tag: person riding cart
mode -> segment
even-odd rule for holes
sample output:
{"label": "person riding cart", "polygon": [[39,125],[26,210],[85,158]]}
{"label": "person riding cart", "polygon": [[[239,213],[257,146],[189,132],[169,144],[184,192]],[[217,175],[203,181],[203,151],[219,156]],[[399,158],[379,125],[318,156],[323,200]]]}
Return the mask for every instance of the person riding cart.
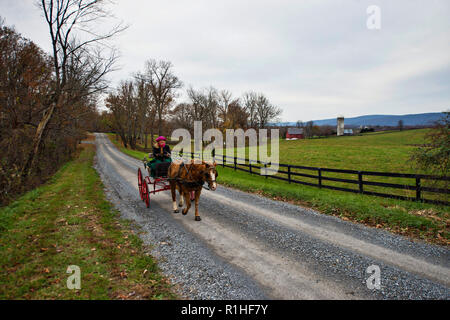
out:
{"label": "person riding cart", "polygon": [[171,163],[172,161],[171,156],[171,152],[170,148],[166,143],[166,138],[163,136],[161,136],[156,139],[156,143],[153,147],[153,153],[148,154],[150,158],[154,158],[147,163],[147,165],[150,169],[150,176],[154,178],[156,178],[156,169],[158,164],[161,163]]}

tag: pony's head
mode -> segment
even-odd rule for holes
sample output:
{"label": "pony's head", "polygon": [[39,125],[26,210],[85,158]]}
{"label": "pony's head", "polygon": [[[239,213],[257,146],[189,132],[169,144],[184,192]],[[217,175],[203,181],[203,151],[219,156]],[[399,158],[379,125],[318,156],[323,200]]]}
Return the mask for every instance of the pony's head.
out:
{"label": "pony's head", "polygon": [[216,180],[218,176],[218,174],[216,168],[216,163],[209,163],[205,162],[204,178],[205,180],[208,184],[209,188],[213,191],[215,191],[217,187],[217,183]]}

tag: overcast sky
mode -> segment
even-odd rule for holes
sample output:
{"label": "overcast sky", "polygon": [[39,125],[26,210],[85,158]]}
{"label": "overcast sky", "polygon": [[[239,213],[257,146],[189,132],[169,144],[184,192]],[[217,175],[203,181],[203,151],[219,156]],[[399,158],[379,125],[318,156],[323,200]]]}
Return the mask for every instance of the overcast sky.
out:
{"label": "overcast sky", "polygon": [[[331,118],[341,115],[348,117],[369,114],[400,114],[434,112],[450,109],[450,0],[305,0],[289,1],[179,0],[118,0],[113,10],[117,18],[131,25],[115,42],[121,53],[120,70],[110,75],[113,85],[144,68],[144,61],[150,58],[169,60],[174,64],[174,71],[184,83],[184,89],[190,85],[196,88],[213,86],[219,89],[229,89],[236,97],[249,90],[262,92],[276,105],[283,109],[282,120],[289,121]],[[8,25],[14,25],[22,35],[32,40],[49,52],[50,46],[48,32],[41,13],[34,5],[35,0],[0,0],[0,14]],[[369,16],[366,12],[368,5],[377,5],[381,10],[381,30],[369,30],[365,24]]]}

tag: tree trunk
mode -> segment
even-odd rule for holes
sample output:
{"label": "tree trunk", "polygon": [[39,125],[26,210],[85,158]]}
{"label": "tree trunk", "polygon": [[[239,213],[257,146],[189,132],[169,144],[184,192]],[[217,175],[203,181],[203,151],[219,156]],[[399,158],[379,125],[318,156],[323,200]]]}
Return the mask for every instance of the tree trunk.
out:
{"label": "tree trunk", "polygon": [[148,133],[146,129],[144,135],[145,145],[145,149],[149,148],[148,147]]}
{"label": "tree trunk", "polygon": [[158,117],[158,136],[161,136],[162,134],[162,121],[161,114],[159,114]]}
{"label": "tree trunk", "polygon": [[124,133],[120,133],[120,136],[122,140],[122,142],[125,148],[127,148],[127,146],[128,146],[126,137]]}
{"label": "tree trunk", "polygon": [[130,145],[133,150],[137,149],[136,148],[136,135],[133,135],[130,140]]}
{"label": "tree trunk", "polygon": [[35,162],[40,149],[44,132],[47,126],[53,115],[55,107],[55,103],[52,103],[50,108],[44,115],[37,128],[33,140],[33,150],[31,151],[23,168],[21,176],[23,181],[29,176],[31,169],[35,166]]}

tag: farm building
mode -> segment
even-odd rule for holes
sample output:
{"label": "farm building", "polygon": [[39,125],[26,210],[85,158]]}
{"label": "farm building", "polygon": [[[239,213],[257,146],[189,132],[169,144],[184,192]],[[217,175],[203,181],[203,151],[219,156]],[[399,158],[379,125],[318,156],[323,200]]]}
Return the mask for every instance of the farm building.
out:
{"label": "farm building", "polygon": [[304,137],[304,133],[303,128],[288,128],[286,135],[286,139],[288,140],[297,139],[303,139]]}
{"label": "farm building", "polygon": [[353,134],[353,129],[344,129],[344,135],[353,135],[354,133]]}

